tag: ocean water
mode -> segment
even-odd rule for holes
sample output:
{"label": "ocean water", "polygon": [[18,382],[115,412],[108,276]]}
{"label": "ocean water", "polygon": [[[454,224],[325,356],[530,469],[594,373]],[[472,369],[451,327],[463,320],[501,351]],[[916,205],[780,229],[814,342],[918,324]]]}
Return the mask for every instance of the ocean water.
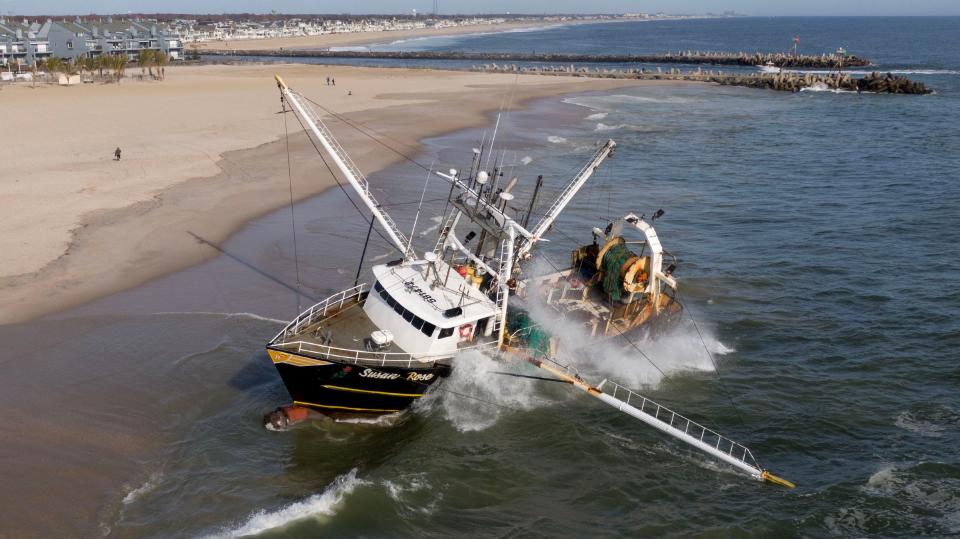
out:
{"label": "ocean water", "polygon": [[[696,85],[662,85],[544,100],[501,116],[502,161],[520,180],[516,192],[522,201],[539,173],[553,192],[588,158],[599,141],[614,137],[619,148],[565,213],[540,257],[562,265],[572,241],[589,241],[589,230],[629,211],[648,215],[663,207],[657,229],[666,249],[678,255],[682,299],[705,339],[686,326],[659,342],[639,344],[654,364],[630,355],[596,357],[589,374],[617,379],[749,446],[762,464],[799,485],[794,491],[757,483],[566,387],[495,376],[501,367],[482,357],[464,357],[453,377],[410,413],[386,423],[314,422],[281,434],[262,429],[260,416],[289,399],[262,346],[300,306],[352,283],[365,225],[336,190],[297,205],[300,284],[290,242],[290,209],[255,220],[220,247],[222,254],[204,264],[34,324],[0,327],[8,353],[42,355],[43,362],[4,362],[14,383],[3,399],[33,395],[32,376],[56,371],[83,381],[59,386],[60,396],[78,402],[77,425],[127,424],[152,442],[120,469],[122,487],[106,493],[96,532],[114,537],[220,536],[700,536],[745,537],[954,536],[960,533],[960,324],[960,249],[956,241],[960,218],[960,19],[762,19],[758,18],[576,26],[433,42],[417,41],[415,46],[500,50],[636,51],[785,48],[796,33],[813,52],[841,46],[874,59],[883,69],[914,71],[938,91],[927,97],[804,92],[792,94]],[[370,180],[404,230],[411,228],[425,174],[408,163],[371,176]],[[422,161],[462,168],[480,137],[489,137],[491,126],[427,140]],[[417,221],[417,244],[431,245],[441,202],[432,200]],[[383,242],[375,239],[367,260],[390,256]],[[90,364],[112,369],[108,380],[84,369]]]}

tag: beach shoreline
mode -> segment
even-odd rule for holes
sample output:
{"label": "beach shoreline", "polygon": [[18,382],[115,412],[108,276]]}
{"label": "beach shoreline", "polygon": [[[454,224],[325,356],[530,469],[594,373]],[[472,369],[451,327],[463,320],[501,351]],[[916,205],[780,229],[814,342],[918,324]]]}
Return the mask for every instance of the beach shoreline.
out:
{"label": "beach shoreline", "polygon": [[[29,216],[13,212],[0,218],[6,234],[0,238],[0,248],[21,254],[0,264],[0,324],[21,322],[68,309],[200,263],[219,253],[199,240],[219,244],[252,219],[322,192],[335,184],[302,133],[291,138],[292,180],[287,176],[286,151],[273,72],[281,72],[292,86],[315,98],[323,96],[325,105],[395,140],[410,141],[404,152],[420,152],[419,140],[487,123],[489,113],[500,107],[506,94],[511,94],[515,108],[544,97],[638,85],[636,81],[577,79],[559,81],[554,77],[529,77],[413,69],[296,65],[197,66],[171,69],[166,82],[75,88],[15,88],[9,93],[23,115],[45,102],[64,124],[82,124],[103,105],[128,114],[152,103],[178,102],[173,108],[141,109],[145,123],[162,132],[168,125],[176,133],[147,135],[161,156],[151,155],[151,147],[125,146],[122,161],[109,160],[113,139],[139,140],[123,121],[84,141],[53,137],[60,148],[55,153],[28,145],[51,135],[38,124],[21,123],[18,129],[26,143],[15,156],[7,149],[8,179],[0,187],[16,206],[33,208]],[[403,159],[334,121],[331,127],[366,174],[377,171]],[[325,85],[327,74],[341,81],[337,87]],[[302,131],[290,118],[286,127],[292,134]],[[426,122],[411,123],[410,118],[430,118]],[[23,178],[38,182],[26,187]]]}
{"label": "beach shoreline", "polygon": [[242,50],[254,47],[258,49],[317,49],[333,47],[358,47],[379,44],[388,44],[410,40],[521,31],[536,31],[572,25],[623,22],[631,19],[581,19],[566,21],[535,21],[509,22],[498,24],[458,26],[452,27],[372,32],[353,32],[281,38],[222,40],[191,43],[185,44],[185,49],[195,49],[202,53],[207,50]]}

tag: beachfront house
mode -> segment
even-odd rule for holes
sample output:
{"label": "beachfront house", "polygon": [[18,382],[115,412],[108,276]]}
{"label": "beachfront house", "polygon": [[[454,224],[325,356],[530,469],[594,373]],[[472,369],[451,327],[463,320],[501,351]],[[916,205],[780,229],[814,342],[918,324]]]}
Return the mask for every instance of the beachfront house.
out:
{"label": "beachfront house", "polygon": [[47,35],[54,55],[64,59],[77,57],[82,54],[93,57],[103,54],[118,55],[124,54],[131,60],[136,59],[140,52],[146,50],[161,51],[173,60],[183,59],[183,47],[181,38],[165,27],[153,23],[136,20],[122,20],[116,21],[112,18],[82,21],[78,18],[73,21],[48,21],[49,28]]}
{"label": "beachfront house", "polygon": [[125,55],[133,61],[144,50],[156,50],[164,53],[173,60],[184,59],[182,39],[167,28],[156,24],[133,20],[123,20],[115,21],[111,18],[86,20],[77,19],[70,21],[49,19],[42,24],[25,21],[16,24],[0,18],[0,65],[8,67],[17,64],[26,68],[36,62],[53,56],[66,60],[76,59],[81,56],[94,57],[105,54],[112,55]]}
{"label": "beachfront house", "polygon": [[25,69],[35,61],[44,59],[51,56],[50,45],[42,33],[43,27],[36,23],[29,23],[25,20],[21,23],[13,23],[6,19],[0,18],[0,64],[8,69],[12,66],[21,66]]}

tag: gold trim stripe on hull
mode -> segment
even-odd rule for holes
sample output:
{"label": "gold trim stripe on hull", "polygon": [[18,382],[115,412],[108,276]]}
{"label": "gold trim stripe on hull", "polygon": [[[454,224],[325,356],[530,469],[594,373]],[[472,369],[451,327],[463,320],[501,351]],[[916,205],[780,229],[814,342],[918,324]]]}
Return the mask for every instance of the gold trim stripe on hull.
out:
{"label": "gold trim stripe on hull", "polygon": [[302,401],[294,401],[294,404],[330,409],[335,409],[352,411],[371,412],[379,412],[392,413],[402,411],[398,409],[383,409],[361,408],[348,407],[344,406],[324,405]]}
{"label": "gold trim stripe on hull", "polygon": [[352,392],[389,396],[418,398],[423,396],[423,394],[399,393],[368,390],[353,388],[331,385],[321,385],[325,388],[338,390]]}

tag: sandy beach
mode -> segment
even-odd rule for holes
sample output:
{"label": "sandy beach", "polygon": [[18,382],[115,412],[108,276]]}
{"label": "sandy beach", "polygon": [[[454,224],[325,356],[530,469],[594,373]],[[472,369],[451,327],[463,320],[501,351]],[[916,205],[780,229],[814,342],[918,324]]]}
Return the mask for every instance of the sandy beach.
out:
{"label": "sandy beach", "polygon": [[470,34],[511,31],[530,29],[554,27],[563,25],[602,22],[612,22],[608,20],[581,20],[565,22],[543,21],[510,22],[499,24],[477,25],[376,32],[361,32],[330,34],[288,38],[261,39],[251,40],[214,41],[184,44],[186,49],[195,48],[201,51],[206,50],[285,49],[316,49],[320,48],[360,46],[378,43],[389,43],[402,40]]}
{"label": "sandy beach", "polygon": [[[289,203],[285,146],[279,143],[285,127],[272,74],[281,73],[295,89],[393,138],[410,142],[405,152],[417,152],[416,140],[484,123],[509,93],[517,107],[530,98],[618,87],[637,82],[416,70],[292,65],[244,66],[169,67],[166,82],[125,81],[118,85],[87,85],[80,87],[18,86],[3,88],[3,116],[17,138],[1,148],[0,198],[6,207],[30,210],[5,212],[0,218],[0,249],[8,254],[0,263],[0,324],[21,321],[77,305],[216,256],[215,249],[199,247],[191,233],[221,242],[246,221]],[[303,199],[324,190],[332,181],[301,133],[292,144],[294,199]],[[366,173],[380,169],[400,158],[334,121],[331,125]],[[115,162],[112,151],[120,146],[123,159]],[[337,86],[324,85],[327,75],[336,78]]]}

